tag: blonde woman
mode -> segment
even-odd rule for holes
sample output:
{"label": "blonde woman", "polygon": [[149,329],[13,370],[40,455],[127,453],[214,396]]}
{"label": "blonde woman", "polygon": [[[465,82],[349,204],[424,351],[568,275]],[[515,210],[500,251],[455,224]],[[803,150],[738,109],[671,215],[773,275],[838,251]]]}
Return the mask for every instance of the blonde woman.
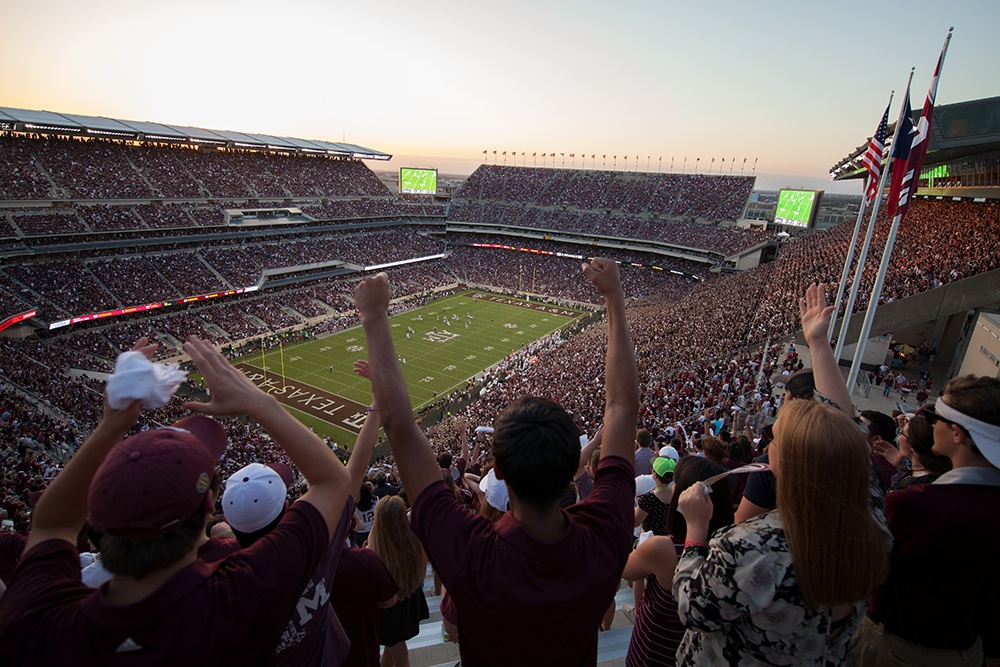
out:
{"label": "blonde woman", "polygon": [[409,667],[409,661],[406,641],[418,634],[420,621],[429,618],[429,612],[422,588],[422,584],[426,573],[427,560],[420,542],[410,529],[406,505],[400,497],[391,496],[385,498],[376,505],[374,522],[368,538],[368,547],[380,557],[398,587],[398,601],[395,606],[380,610],[379,643],[386,647],[381,660],[382,666]]}
{"label": "blonde woman", "polygon": [[851,400],[826,338],[832,307],[826,307],[822,285],[812,285],[801,305],[803,332],[811,350],[817,391],[824,395],[819,401],[793,401],[783,407],[775,424],[770,463],[777,482],[777,509],[718,532],[709,543],[707,530],[713,506],[702,482],[683,492],[678,503],[687,523],[685,546],[674,577],[673,591],[686,632],[677,653],[677,664],[768,664],[833,665],[845,663],[848,642],[862,619],[873,590],[886,576],[891,538],[886,527],[883,499],[874,478],[869,447],[856,422],[847,413]]}

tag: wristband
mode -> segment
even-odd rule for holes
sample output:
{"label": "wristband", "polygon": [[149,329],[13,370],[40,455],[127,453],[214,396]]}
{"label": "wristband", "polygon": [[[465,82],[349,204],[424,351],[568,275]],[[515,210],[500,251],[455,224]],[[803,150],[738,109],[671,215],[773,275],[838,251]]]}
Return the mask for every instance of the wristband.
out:
{"label": "wristband", "polygon": [[692,547],[696,547],[708,549],[709,545],[707,544],[690,540],[685,540],[684,544],[684,548]]}
{"label": "wristband", "polygon": [[367,413],[368,411],[369,413],[378,411],[378,408],[376,407],[368,406],[366,409]]}

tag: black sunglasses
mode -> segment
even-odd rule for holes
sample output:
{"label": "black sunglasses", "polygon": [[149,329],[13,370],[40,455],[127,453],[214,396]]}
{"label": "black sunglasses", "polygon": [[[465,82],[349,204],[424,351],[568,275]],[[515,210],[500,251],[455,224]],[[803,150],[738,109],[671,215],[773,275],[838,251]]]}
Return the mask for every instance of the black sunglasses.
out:
{"label": "black sunglasses", "polygon": [[933,406],[924,406],[921,411],[921,412],[931,426],[932,426],[939,421],[941,421],[949,425],[957,425],[971,440],[971,435],[967,429],[962,425],[952,420],[946,418],[938,414],[935,410]]}

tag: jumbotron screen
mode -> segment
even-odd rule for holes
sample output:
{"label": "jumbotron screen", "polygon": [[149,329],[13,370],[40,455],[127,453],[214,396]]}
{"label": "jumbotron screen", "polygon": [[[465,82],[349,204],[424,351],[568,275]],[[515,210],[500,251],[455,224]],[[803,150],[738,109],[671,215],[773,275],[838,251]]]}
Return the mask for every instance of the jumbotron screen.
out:
{"label": "jumbotron screen", "polygon": [[800,227],[810,227],[814,223],[823,191],[782,189],[779,194],[775,215],[774,223]]}
{"label": "jumbotron screen", "polygon": [[400,194],[415,194],[432,195],[436,194],[437,188],[437,169],[408,168],[399,168],[399,190]]}

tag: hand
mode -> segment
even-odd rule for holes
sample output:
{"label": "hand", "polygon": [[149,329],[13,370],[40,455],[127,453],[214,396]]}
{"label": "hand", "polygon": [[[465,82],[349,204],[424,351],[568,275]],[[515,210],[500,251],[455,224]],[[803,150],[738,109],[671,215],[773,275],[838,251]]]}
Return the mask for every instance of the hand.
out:
{"label": "hand", "polygon": [[353,365],[353,371],[358,375],[362,377],[371,380],[370,369],[369,364],[367,360],[356,360]]}
{"label": "hand", "polygon": [[109,429],[123,436],[136,422],[141,411],[142,400],[136,400],[132,402],[124,408],[118,410],[111,408],[105,396],[103,415],[99,426],[106,429]]}
{"label": "hand", "polygon": [[159,345],[158,343],[149,343],[148,338],[149,337],[143,336],[134,344],[132,351],[141,351],[151,362],[157,350]]}
{"label": "hand", "polygon": [[203,376],[211,392],[211,399],[209,403],[195,402],[186,402],[182,407],[193,412],[211,415],[245,415],[254,416],[257,410],[273,400],[252,383],[243,373],[231,365],[225,357],[208,342],[200,339],[196,336],[191,336],[184,347]]}
{"label": "hand", "polygon": [[385,314],[388,310],[391,292],[387,276],[383,271],[373,276],[365,277],[355,288],[354,293],[355,305],[364,319],[381,314]]}
{"label": "hand", "polygon": [[691,538],[692,528],[701,527],[705,533],[714,511],[714,506],[710,497],[706,492],[709,488],[702,482],[698,482],[683,491],[678,500],[678,509],[683,515],[688,527],[688,537]]}
{"label": "hand", "polygon": [[[123,434],[136,423],[141,410],[141,400],[134,401],[126,407],[118,410],[111,408],[105,397],[103,416],[100,424],[107,428],[112,429]],[[131,351],[140,351],[147,359],[152,360],[158,347],[158,343],[150,344],[147,337],[143,336],[134,345]]]}
{"label": "hand", "polygon": [[872,444],[872,449],[874,453],[881,456],[898,469],[903,469],[905,466],[905,460],[898,449],[891,443],[885,441],[880,437],[876,437]]}
{"label": "hand", "polygon": [[818,283],[808,285],[805,296],[800,299],[800,317],[803,329],[803,334],[808,342],[828,342],[827,334],[834,307],[826,305],[825,285]]}
{"label": "hand", "polygon": [[621,293],[621,284],[617,262],[603,258],[594,258],[590,264],[583,263],[581,267],[584,274],[595,286],[602,295],[606,297]]}

